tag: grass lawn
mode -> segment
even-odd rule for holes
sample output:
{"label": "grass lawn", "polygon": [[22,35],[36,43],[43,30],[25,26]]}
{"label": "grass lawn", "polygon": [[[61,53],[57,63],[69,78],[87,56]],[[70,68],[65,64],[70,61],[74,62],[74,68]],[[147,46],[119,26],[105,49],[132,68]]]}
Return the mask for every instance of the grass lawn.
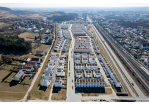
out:
{"label": "grass lawn", "polygon": [[[34,100],[38,99],[39,100],[48,100],[49,99],[50,91],[51,93],[52,83],[50,84],[48,88],[44,87],[38,86],[37,81],[34,86],[29,95],[30,95],[30,98],[28,99]],[[36,85],[36,86],[35,87],[35,85]]]}
{"label": "grass lawn", "polygon": [[12,78],[16,73],[13,72],[9,77],[5,79],[5,81],[9,82],[13,81],[11,80]]}
{"label": "grass lawn", "polygon": [[48,52],[49,48],[50,50],[50,45],[40,44],[40,46],[34,50],[40,50],[41,51]]}
{"label": "grass lawn", "polygon": [[35,37],[36,35],[36,37],[40,35],[37,33],[25,32],[26,33],[22,33],[18,36],[22,38],[23,38],[27,41],[34,41]]}
{"label": "grass lawn", "polygon": [[67,89],[55,88],[54,86],[52,95],[51,100],[66,100],[66,93]]}
{"label": "grass lawn", "polygon": [[21,97],[22,99],[25,94],[25,92],[14,92],[4,91],[0,91],[0,98],[2,102],[15,102],[21,99]]}

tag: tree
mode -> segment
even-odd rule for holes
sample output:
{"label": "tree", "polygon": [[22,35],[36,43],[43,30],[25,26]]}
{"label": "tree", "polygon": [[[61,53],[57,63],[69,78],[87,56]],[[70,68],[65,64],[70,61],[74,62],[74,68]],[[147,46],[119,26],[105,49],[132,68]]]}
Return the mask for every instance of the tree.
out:
{"label": "tree", "polygon": [[37,40],[37,37],[35,35],[35,40]]}
{"label": "tree", "polygon": [[50,40],[45,44],[51,45],[52,44],[52,40],[48,39]]}

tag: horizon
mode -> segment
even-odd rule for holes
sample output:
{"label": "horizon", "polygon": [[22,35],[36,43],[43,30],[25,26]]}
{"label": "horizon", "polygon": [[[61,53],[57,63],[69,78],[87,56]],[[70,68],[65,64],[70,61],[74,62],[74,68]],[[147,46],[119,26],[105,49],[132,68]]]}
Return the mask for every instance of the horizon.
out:
{"label": "horizon", "polygon": [[91,0],[80,0],[82,1],[78,0],[73,1],[65,0],[62,1],[60,0],[49,1],[45,0],[39,1],[31,0],[33,1],[27,0],[23,1],[13,0],[13,4],[11,1],[12,0],[6,0],[11,2],[7,2],[5,1],[4,3],[0,3],[0,7],[15,8],[76,8],[74,7],[78,8],[82,8],[80,7],[87,8],[109,8],[113,7],[111,8],[118,7],[149,7],[149,0],[148,2],[145,0],[141,0],[141,2],[136,0],[135,1],[133,0],[129,1],[131,0],[120,1],[116,0],[107,0],[101,1],[93,0],[89,1]]}

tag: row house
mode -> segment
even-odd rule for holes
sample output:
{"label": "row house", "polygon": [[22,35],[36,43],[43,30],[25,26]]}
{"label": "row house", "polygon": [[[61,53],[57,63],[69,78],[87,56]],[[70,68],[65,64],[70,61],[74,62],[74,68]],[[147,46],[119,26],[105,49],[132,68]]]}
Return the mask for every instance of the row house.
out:
{"label": "row house", "polygon": [[121,82],[116,75],[117,74],[113,74],[113,78],[112,78],[114,83],[116,87],[120,87],[121,86]]}
{"label": "row house", "polygon": [[104,88],[105,87],[105,83],[103,79],[76,79],[76,88],[85,88],[87,87],[90,88],[88,87],[93,88]]}
{"label": "row house", "polygon": [[89,70],[97,70],[98,68],[97,64],[86,64],[86,69]]}
{"label": "row house", "polygon": [[87,64],[88,62],[88,58],[82,58],[82,62],[83,64]]}
{"label": "row house", "polygon": [[76,58],[80,58],[80,53],[75,53],[74,56]]}
{"label": "row house", "polygon": [[62,87],[62,79],[60,78],[55,78],[55,81],[54,86],[57,87]]}
{"label": "row house", "polygon": [[92,71],[88,70],[84,70],[84,74],[86,78],[91,78],[92,76]]}
{"label": "row house", "polygon": [[101,73],[100,70],[95,70],[97,71],[93,71],[93,76],[96,78],[100,78],[101,77]]}
{"label": "row house", "polygon": [[82,58],[88,58],[88,54],[86,53],[82,53]]}
{"label": "row house", "polygon": [[60,39],[54,49],[54,51],[56,51],[57,52],[61,46],[62,42],[63,44],[63,39]]}
{"label": "row house", "polygon": [[81,59],[82,58],[75,58],[74,61],[75,59],[75,64],[79,64]]}
{"label": "row house", "polygon": [[78,70],[84,70],[85,68],[85,64],[75,64],[75,69]]}
{"label": "row house", "polygon": [[89,58],[95,58],[95,55],[93,54],[89,54]]}
{"label": "row house", "polygon": [[74,48],[74,53],[90,53],[90,48]]}
{"label": "row house", "polygon": [[96,63],[95,58],[89,58],[89,63],[91,64],[95,64]]}
{"label": "row house", "polygon": [[83,74],[83,71],[81,70],[76,70],[75,73],[76,78],[82,78]]}
{"label": "row house", "polygon": [[55,75],[60,76],[65,76],[65,73],[63,69],[61,68],[57,68],[57,74]]}

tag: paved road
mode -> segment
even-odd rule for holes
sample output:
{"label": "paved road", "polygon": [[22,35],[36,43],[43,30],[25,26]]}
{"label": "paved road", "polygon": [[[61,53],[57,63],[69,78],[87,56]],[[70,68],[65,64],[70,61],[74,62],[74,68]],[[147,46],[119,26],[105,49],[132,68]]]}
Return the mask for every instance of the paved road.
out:
{"label": "paved road", "polygon": [[[69,48],[68,63],[68,68],[69,68],[69,60],[70,62],[70,70],[68,69],[67,80],[67,97],[66,101],[69,102],[80,102],[81,101],[81,97],[83,97],[78,93],[79,94],[75,94],[75,86],[74,82],[75,84],[74,79],[74,66],[73,55],[74,43],[74,39],[70,29],[69,29],[72,39],[70,48]],[[69,70],[70,72],[70,77],[69,74]],[[72,81],[73,79],[73,83]],[[72,87],[73,85],[73,89]]]}
{"label": "paved road", "polygon": [[[114,58],[124,73],[128,79],[130,83],[134,83],[134,88],[138,95],[142,97],[144,97],[144,94],[142,92],[133,80],[123,66],[115,54],[112,50],[110,46],[109,48],[109,46],[105,40],[104,43]],[[133,92],[124,78],[122,74],[119,70],[120,69],[117,69],[123,80],[127,86],[127,87],[132,95],[134,98],[135,96]],[[101,37],[101,40],[104,40],[100,33],[96,30],[94,26],[92,24],[92,28],[97,31],[94,32],[98,33],[99,36],[98,37],[100,36],[99,40]]]}

